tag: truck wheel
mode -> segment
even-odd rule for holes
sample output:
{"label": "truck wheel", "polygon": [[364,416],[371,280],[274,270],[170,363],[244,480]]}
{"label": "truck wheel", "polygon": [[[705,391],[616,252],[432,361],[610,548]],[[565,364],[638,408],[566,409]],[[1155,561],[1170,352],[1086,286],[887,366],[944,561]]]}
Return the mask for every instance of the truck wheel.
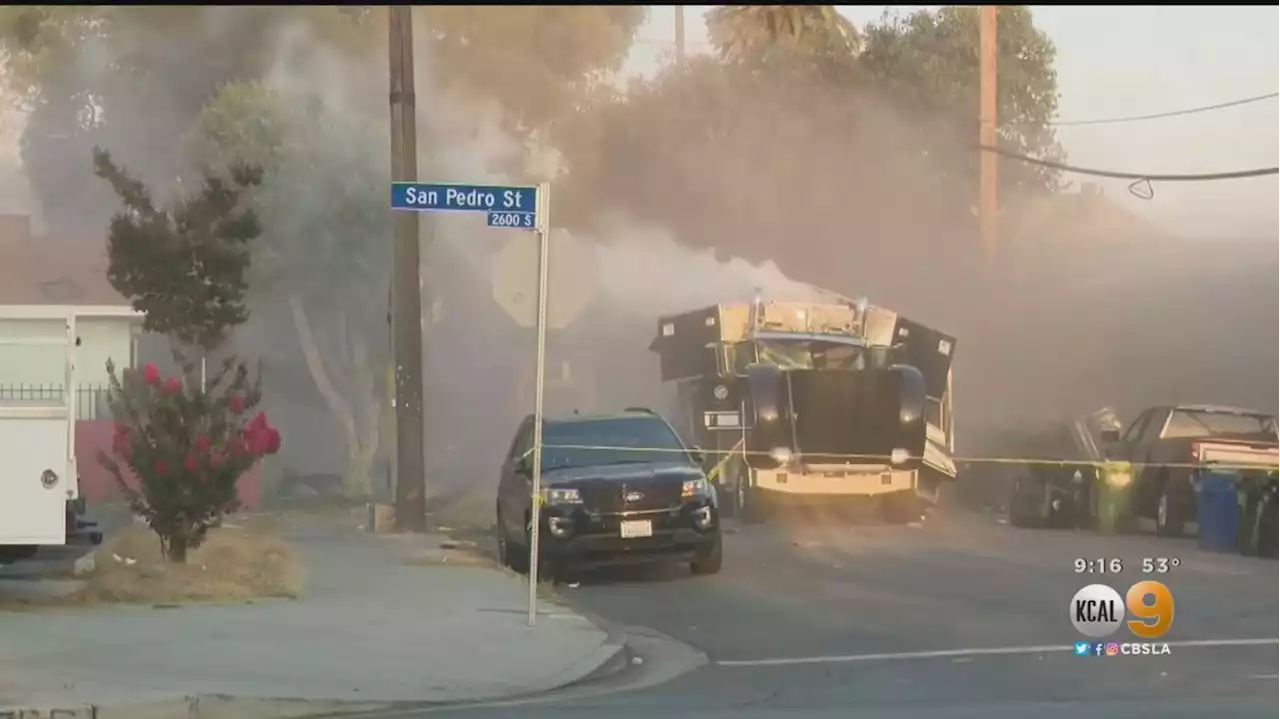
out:
{"label": "truck wheel", "polygon": [[1183,510],[1170,494],[1169,488],[1171,481],[1167,476],[1162,479],[1156,510],[1156,530],[1158,535],[1165,537],[1179,537],[1184,535],[1186,519],[1183,514]]}
{"label": "truck wheel", "polygon": [[0,547],[0,565],[5,565],[24,560],[29,559],[37,553],[38,547],[34,545],[5,545]]}
{"label": "truck wheel", "polygon": [[[1024,483],[1024,477],[1016,477],[1013,482],[1009,502],[1009,521],[1011,525],[1021,528],[1037,528],[1045,526],[1046,518],[1043,509],[1044,497],[1040,497],[1035,503],[1036,507],[1032,507],[1032,498],[1028,496],[1028,490]],[[1041,511],[1035,511],[1038,506]]]}
{"label": "truck wheel", "polygon": [[738,474],[738,478],[734,486],[734,500],[737,506],[737,518],[741,521],[748,524],[761,524],[767,519],[766,505],[760,492],[751,485],[751,470],[744,467]]}
{"label": "truck wheel", "polygon": [[921,521],[921,509],[920,502],[913,490],[890,493],[882,497],[880,509],[882,518],[892,524],[906,524]]}
{"label": "truck wheel", "polygon": [[737,518],[739,514],[738,495],[738,483],[742,473],[736,460],[730,458],[723,466],[716,480],[718,508],[722,517],[729,518]]}

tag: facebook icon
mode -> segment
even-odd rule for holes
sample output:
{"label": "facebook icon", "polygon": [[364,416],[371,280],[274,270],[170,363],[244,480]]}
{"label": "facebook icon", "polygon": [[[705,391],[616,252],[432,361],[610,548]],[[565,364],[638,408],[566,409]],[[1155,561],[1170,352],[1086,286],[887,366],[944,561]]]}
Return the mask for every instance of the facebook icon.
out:
{"label": "facebook icon", "polygon": [[1096,656],[1102,656],[1104,652],[1105,645],[1101,642],[1093,643],[1093,654]]}

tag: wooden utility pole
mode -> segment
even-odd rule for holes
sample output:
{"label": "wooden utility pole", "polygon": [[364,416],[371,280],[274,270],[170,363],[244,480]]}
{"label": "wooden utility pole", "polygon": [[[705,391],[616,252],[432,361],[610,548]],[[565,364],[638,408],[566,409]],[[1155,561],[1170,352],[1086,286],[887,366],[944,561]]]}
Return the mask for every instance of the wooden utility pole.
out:
{"label": "wooden utility pole", "polygon": [[[426,530],[423,398],[423,368],[419,236],[418,212],[393,212],[392,329],[394,362],[396,446],[395,479],[395,528],[403,532],[421,532]],[[390,143],[392,181],[413,182],[417,181],[416,112],[412,20],[410,6],[390,6],[389,11]]]}
{"label": "wooden utility pole", "polygon": [[[979,36],[980,80],[979,116],[980,120],[980,144],[985,147],[994,147],[997,143],[997,53],[997,6],[985,5],[980,7],[980,32]],[[998,156],[988,151],[980,151],[979,221],[982,244],[988,257],[993,257],[998,248],[999,220],[997,166]]]}
{"label": "wooden utility pole", "polygon": [[685,44],[685,27],[683,5],[673,5],[674,15],[674,32],[676,60],[681,63],[684,61],[686,49]]}

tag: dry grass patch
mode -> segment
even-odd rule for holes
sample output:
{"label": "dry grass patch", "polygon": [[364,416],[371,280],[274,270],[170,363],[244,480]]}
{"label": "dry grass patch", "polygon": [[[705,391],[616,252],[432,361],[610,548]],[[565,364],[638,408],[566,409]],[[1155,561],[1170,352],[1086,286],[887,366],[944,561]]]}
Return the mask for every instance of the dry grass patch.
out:
{"label": "dry grass patch", "polygon": [[255,519],[245,521],[228,520],[224,525],[210,531],[203,545],[189,553],[186,564],[177,564],[164,560],[160,553],[159,540],[148,527],[137,525],[129,526],[104,545],[96,554],[94,570],[85,576],[86,585],[76,598],[83,602],[112,602],[157,604],[211,601],[241,601],[258,598],[296,598],[300,594],[303,579],[300,565],[293,550],[275,531],[275,523],[269,519]]}

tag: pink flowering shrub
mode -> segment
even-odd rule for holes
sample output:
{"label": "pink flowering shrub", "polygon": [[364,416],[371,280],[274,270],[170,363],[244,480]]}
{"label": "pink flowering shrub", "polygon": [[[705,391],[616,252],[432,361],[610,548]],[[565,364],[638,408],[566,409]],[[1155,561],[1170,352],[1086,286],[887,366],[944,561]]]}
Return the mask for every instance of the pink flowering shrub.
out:
{"label": "pink flowering shrub", "polygon": [[[205,391],[177,376],[164,378],[156,366],[148,363],[141,371],[125,369],[118,378],[113,363],[106,365],[111,378],[109,400],[116,422],[112,451],[99,453],[99,462],[110,471],[129,502],[134,513],[144,518],[160,538],[163,554],[173,562],[185,562],[188,550],[199,547],[209,529],[221,516],[238,508],[236,481],[264,456],[278,452],[282,438],[262,411],[254,412],[261,399],[260,378],[250,379],[247,366],[229,359],[215,376],[208,378]],[[128,466],[138,478],[136,489],[124,480],[120,462]]]}

